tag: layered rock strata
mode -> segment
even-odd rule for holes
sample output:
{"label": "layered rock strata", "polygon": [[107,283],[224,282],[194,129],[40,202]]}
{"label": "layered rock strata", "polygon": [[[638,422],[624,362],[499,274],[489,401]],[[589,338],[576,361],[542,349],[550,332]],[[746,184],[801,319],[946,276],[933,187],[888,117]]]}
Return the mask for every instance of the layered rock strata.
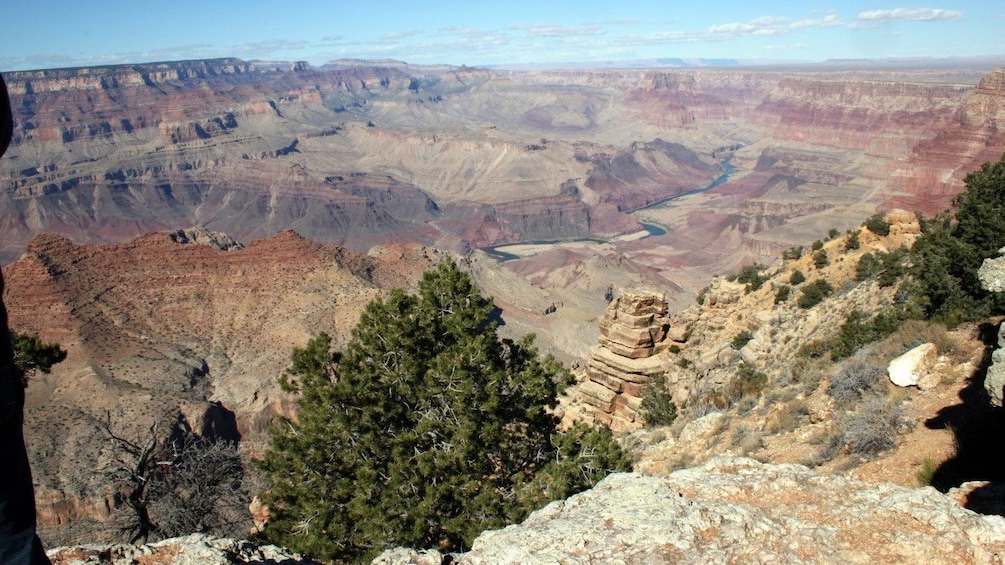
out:
{"label": "layered rock strata", "polygon": [[578,385],[582,400],[589,406],[595,420],[618,432],[638,427],[642,388],[651,376],[664,373],[666,360],[662,354],[671,344],[665,297],[661,292],[650,290],[630,290],[623,293],[609,305],[599,324],[601,334],[598,345],[590,351],[586,369],[586,380]]}

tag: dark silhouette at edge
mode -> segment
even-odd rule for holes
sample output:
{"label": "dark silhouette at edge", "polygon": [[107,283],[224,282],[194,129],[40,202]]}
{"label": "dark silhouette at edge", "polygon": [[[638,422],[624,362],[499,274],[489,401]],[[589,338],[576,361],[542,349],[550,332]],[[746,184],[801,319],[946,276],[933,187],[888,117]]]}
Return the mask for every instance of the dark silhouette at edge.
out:
{"label": "dark silhouette at edge", "polygon": [[[10,332],[7,321],[7,313],[2,301],[3,280],[0,272],[0,451],[0,563],[7,565],[33,565],[50,563],[36,533],[36,515],[33,485],[23,434],[23,412],[25,397],[22,381],[14,366],[14,354]],[[6,85],[0,75],[0,157],[6,150],[13,134],[13,119]]]}

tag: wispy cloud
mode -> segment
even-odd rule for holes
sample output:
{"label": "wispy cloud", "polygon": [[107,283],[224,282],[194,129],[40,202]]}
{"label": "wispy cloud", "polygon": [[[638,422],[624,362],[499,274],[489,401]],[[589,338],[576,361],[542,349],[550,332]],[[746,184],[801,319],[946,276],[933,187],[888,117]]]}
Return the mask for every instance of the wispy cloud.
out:
{"label": "wispy cloud", "polygon": [[800,49],[804,49],[808,46],[806,44],[801,42],[788,44],[780,45],[765,45],[764,48],[766,50],[785,50]]}
{"label": "wispy cloud", "polygon": [[584,36],[594,36],[606,34],[606,29],[598,25],[573,26],[544,24],[515,24],[508,27],[508,29],[515,30],[522,30],[526,31],[527,35],[533,37],[561,37]]}
{"label": "wispy cloud", "polygon": [[381,36],[381,40],[399,40],[419,35],[421,32],[417,30],[411,31],[403,31],[393,32],[387,33]]}
{"label": "wispy cloud", "polygon": [[620,26],[631,26],[640,24],[642,20],[636,19],[607,19],[605,20],[590,22],[586,22],[583,24],[589,26],[596,25],[603,26],[607,25]]}
{"label": "wispy cloud", "polygon": [[857,15],[859,20],[868,21],[889,21],[898,20],[921,21],[936,21],[961,19],[963,16],[963,11],[932,8],[916,7],[918,8],[902,8],[870,10],[861,12]]}

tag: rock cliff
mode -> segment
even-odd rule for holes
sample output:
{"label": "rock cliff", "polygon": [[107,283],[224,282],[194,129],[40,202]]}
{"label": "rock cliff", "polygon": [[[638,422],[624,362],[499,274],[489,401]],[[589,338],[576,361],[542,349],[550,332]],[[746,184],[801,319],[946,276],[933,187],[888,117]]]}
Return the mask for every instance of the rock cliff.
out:
{"label": "rock cliff", "polygon": [[277,377],[289,361],[290,352],[322,329],[343,341],[366,303],[389,288],[410,288],[423,270],[436,263],[440,254],[413,244],[383,247],[379,257],[363,255],[333,245],[313,243],[290,231],[240,247],[229,237],[199,229],[151,234],[116,245],[79,245],[57,235],[36,235],[22,258],[4,270],[6,302],[12,327],[61,344],[69,356],[50,373],[36,376],[27,390],[26,435],[35,478],[40,524],[50,528],[82,517],[103,519],[112,507],[101,482],[81,468],[82,460],[99,461],[104,443],[96,425],[109,414],[119,434],[139,435],[156,419],[167,434],[177,421],[199,434],[238,440],[244,454],[260,453],[272,415],[292,413],[293,401],[278,389]]}

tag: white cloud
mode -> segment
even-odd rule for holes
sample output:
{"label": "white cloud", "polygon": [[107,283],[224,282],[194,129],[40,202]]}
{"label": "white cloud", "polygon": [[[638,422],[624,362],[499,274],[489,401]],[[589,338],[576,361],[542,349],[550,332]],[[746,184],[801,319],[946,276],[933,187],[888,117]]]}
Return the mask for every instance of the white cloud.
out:
{"label": "white cloud", "polygon": [[381,36],[381,40],[399,40],[411,37],[418,35],[421,31],[413,30],[414,31],[395,32],[387,33]]}
{"label": "white cloud", "polygon": [[783,50],[804,49],[808,46],[805,43],[800,42],[794,43],[782,45],[765,45],[764,48],[766,50]]}
{"label": "white cloud", "polygon": [[956,10],[950,10],[935,8],[926,8],[918,7],[916,8],[902,8],[870,10],[861,12],[857,15],[859,20],[870,21],[890,21],[894,20],[927,21],[956,20],[963,17],[963,12]]}
{"label": "white cloud", "polygon": [[525,30],[528,36],[535,37],[562,37],[585,36],[594,36],[606,34],[606,30],[598,25],[572,26],[544,24],[517,24],[509,26],[510,30]]}
{"label": "white cloud", "polygon": [[787,17],[769,16],[762,16],[746,22],[736,22],[712,26],[708,29],[708,33],[712,38],[729,39],[744,35],[765,36],[780,35],[802,29],[815,27],[817,28],[836,27],[844,24],[835,12],[828,12],[821,18],[807,18],[796,20]]}

